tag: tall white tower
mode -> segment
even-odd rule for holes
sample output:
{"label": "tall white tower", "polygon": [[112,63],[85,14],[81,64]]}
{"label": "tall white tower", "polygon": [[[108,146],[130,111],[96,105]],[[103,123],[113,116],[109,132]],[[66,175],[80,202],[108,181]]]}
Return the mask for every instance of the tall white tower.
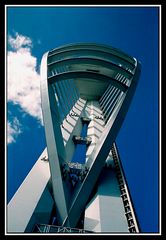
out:
{"label": "tall white tower", "polygon": [[[117,49],[103,45],[82,43],[84,44],[73,44],[54,49],[44,54],[41,63],[41,85],[42,107],[47,147],[38,160],[8,205],[8,232],[73,232],[84,233],[103,232],[112,233],[139,232],[138,225],[135,215],[126,183],[115,141],[116,137],[124,119],[135,91],[140,72],[140,64],[135,58],[131,57]],[[19,214],[22,215],[23,221],[18,220]]]}

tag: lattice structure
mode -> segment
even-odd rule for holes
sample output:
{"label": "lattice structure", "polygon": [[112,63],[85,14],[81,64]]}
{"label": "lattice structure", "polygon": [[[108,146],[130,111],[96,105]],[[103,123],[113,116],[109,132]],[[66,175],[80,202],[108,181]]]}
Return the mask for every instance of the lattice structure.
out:
{"label": "lattice structure", "polygon": [[136,232],[138,232],[138,228],[136,220],[134,216],[134,212],[132,208],[132,205],[130,201],[128,192],[125,181],[122,170],[120,164],[118,154],[116,149],[115,144],[113,144],[112,149],[112,154],[114,162],[114,163],[116,170],[116,175],[118,180],[119,186],[121,192],[121,196],[123,203],[125,211],[125,215],[127,220],[128,226],[129,231],[133,233]]}

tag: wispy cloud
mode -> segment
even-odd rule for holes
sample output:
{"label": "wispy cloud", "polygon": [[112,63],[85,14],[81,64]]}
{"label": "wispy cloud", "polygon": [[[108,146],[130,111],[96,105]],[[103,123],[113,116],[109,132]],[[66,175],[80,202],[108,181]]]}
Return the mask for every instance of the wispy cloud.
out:
{"label": "wispy cloud", "polygon": [[9,35],[8,40],[8,42],[12,48],[17,50],[18,49],[22,48],[23,47],[30,47],[34,46],[32,44],[32,42],[30,38],[17,33],[16,32],[15,37],[14,39],[11,35]]}
{"label": "wispy cloud", "polygon": [[22,129],[21,131],[22,126],[17,118],[18,117],[15,117],[12,122],[9,122],[8,120],[7,127],[7,141],[9,144],[15,142],[18,135],[22,133]]}
{"label": "wispy cloud", "polygon": [[[42,123],[41,103],[40,92],[40,76],[36,70],[37,64],[37,58],[33,56],[31,51],[33,46],[31,38],[15,33],[15,37],[9,36],[8,39],[8,43],[12,50],[8,51],[7,56],[7,97],[8,101],[12,101],[15,104],[19,104],[22,109],[27,113],[38,120],[41,125]],[[12,129],[9,131],[12,131],[13,127]],[[9,128],[10,130],[10,123]]]}

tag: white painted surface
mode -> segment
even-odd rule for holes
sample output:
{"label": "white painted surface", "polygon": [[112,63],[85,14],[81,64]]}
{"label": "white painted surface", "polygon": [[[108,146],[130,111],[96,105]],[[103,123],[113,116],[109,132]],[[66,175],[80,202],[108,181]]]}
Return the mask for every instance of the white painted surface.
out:
{"label": "white painted surface", "polygon": [[91,122],[89,123],[87,132],[87,136],[91,137],[92,141],[92,142],[88,148],[87,150],[86,157],[86,162],[93,151],[96,144],[104,128],[105,123],[104,122],[104,121],[100,119],[97,119],[94,117],[98,116],[102,116],[102,110],[101,112],[100,107],[98,101],[89,101],[86,108],[85,107],[85,111],[89,112],[88,113],[90,118],[91,118]]}
{"label": "white painted surface", "polygon": [[87,230],[97,232],[104,232],[113,233],[113,232],[117,233],[124,232],[128,232],[128,226],[127,221],[125,215],[122,199],[120,195],[119,187],[117,181],[116,176],[113,170],[107,170],[103,172],[101,176],[97,192],[95,196],[90,202],[86,208],[85,212],[84,227]]}
{"label": "white painted surface", "polygon": [[126,220],[123,204],[119,187],[117,180],[116,175],[113,169],[109,170],[104,171],[98,187],[98,192],[100,200],[100,210],[101,228],[101,232],[129,232],[128,229],[127,218]]}
{"label": "white painted surface", "polygon": [[96,232],[101,232],[100,217],[100,209],[99,209],[100,207],[99,198],[98,194],[96,194],[93,199],[86,207],[84,222],[84,229],[87,230],[93,231]]}
{"label": "white painted surface", "polygon": [[25,229],[32,215],[47,184],[49,179],[50,179],[50,173],[49,166],[48,162],[43,161],[40,159],[46,156],[47,158],[47,149],[45,149],[31,170],[17,191],[9,203],[7,207],[7,232],[11,233],[12,232],[24,232]]}

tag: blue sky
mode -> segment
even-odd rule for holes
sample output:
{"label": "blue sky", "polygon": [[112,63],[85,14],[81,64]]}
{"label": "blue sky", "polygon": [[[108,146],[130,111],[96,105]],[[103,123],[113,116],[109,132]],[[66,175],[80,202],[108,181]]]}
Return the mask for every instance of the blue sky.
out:
{"label": "blue sky", "polygon": [[159,108],[158,97],[159,82],[158,75],[158,38],[159,24],[158,19],[159,13],[157,7],[103,7],[7,7],[8,56],[8,78],[7,85],[8,101],[7,105],[8,115],[8,126],[9,142],[7,146],[7,162],[8,170],[7,174],[8,200],[9,201],[45,147],[46,145],[43,125],[42,124],[40,108],[40,99],[38,94],[40,85],[39,70],[40,62],[43,54],[47,51],[65,44],[80,42],[92,42],[110,45],[120,49],[139,60],[142,65],[142,70],[140,79],[131,105],[116,141],[118,146],[123,166],[138,219],[142,232],[155,232],[159,231],[158,218],[158,166],[159,162],[158,157],[158,112]]}

